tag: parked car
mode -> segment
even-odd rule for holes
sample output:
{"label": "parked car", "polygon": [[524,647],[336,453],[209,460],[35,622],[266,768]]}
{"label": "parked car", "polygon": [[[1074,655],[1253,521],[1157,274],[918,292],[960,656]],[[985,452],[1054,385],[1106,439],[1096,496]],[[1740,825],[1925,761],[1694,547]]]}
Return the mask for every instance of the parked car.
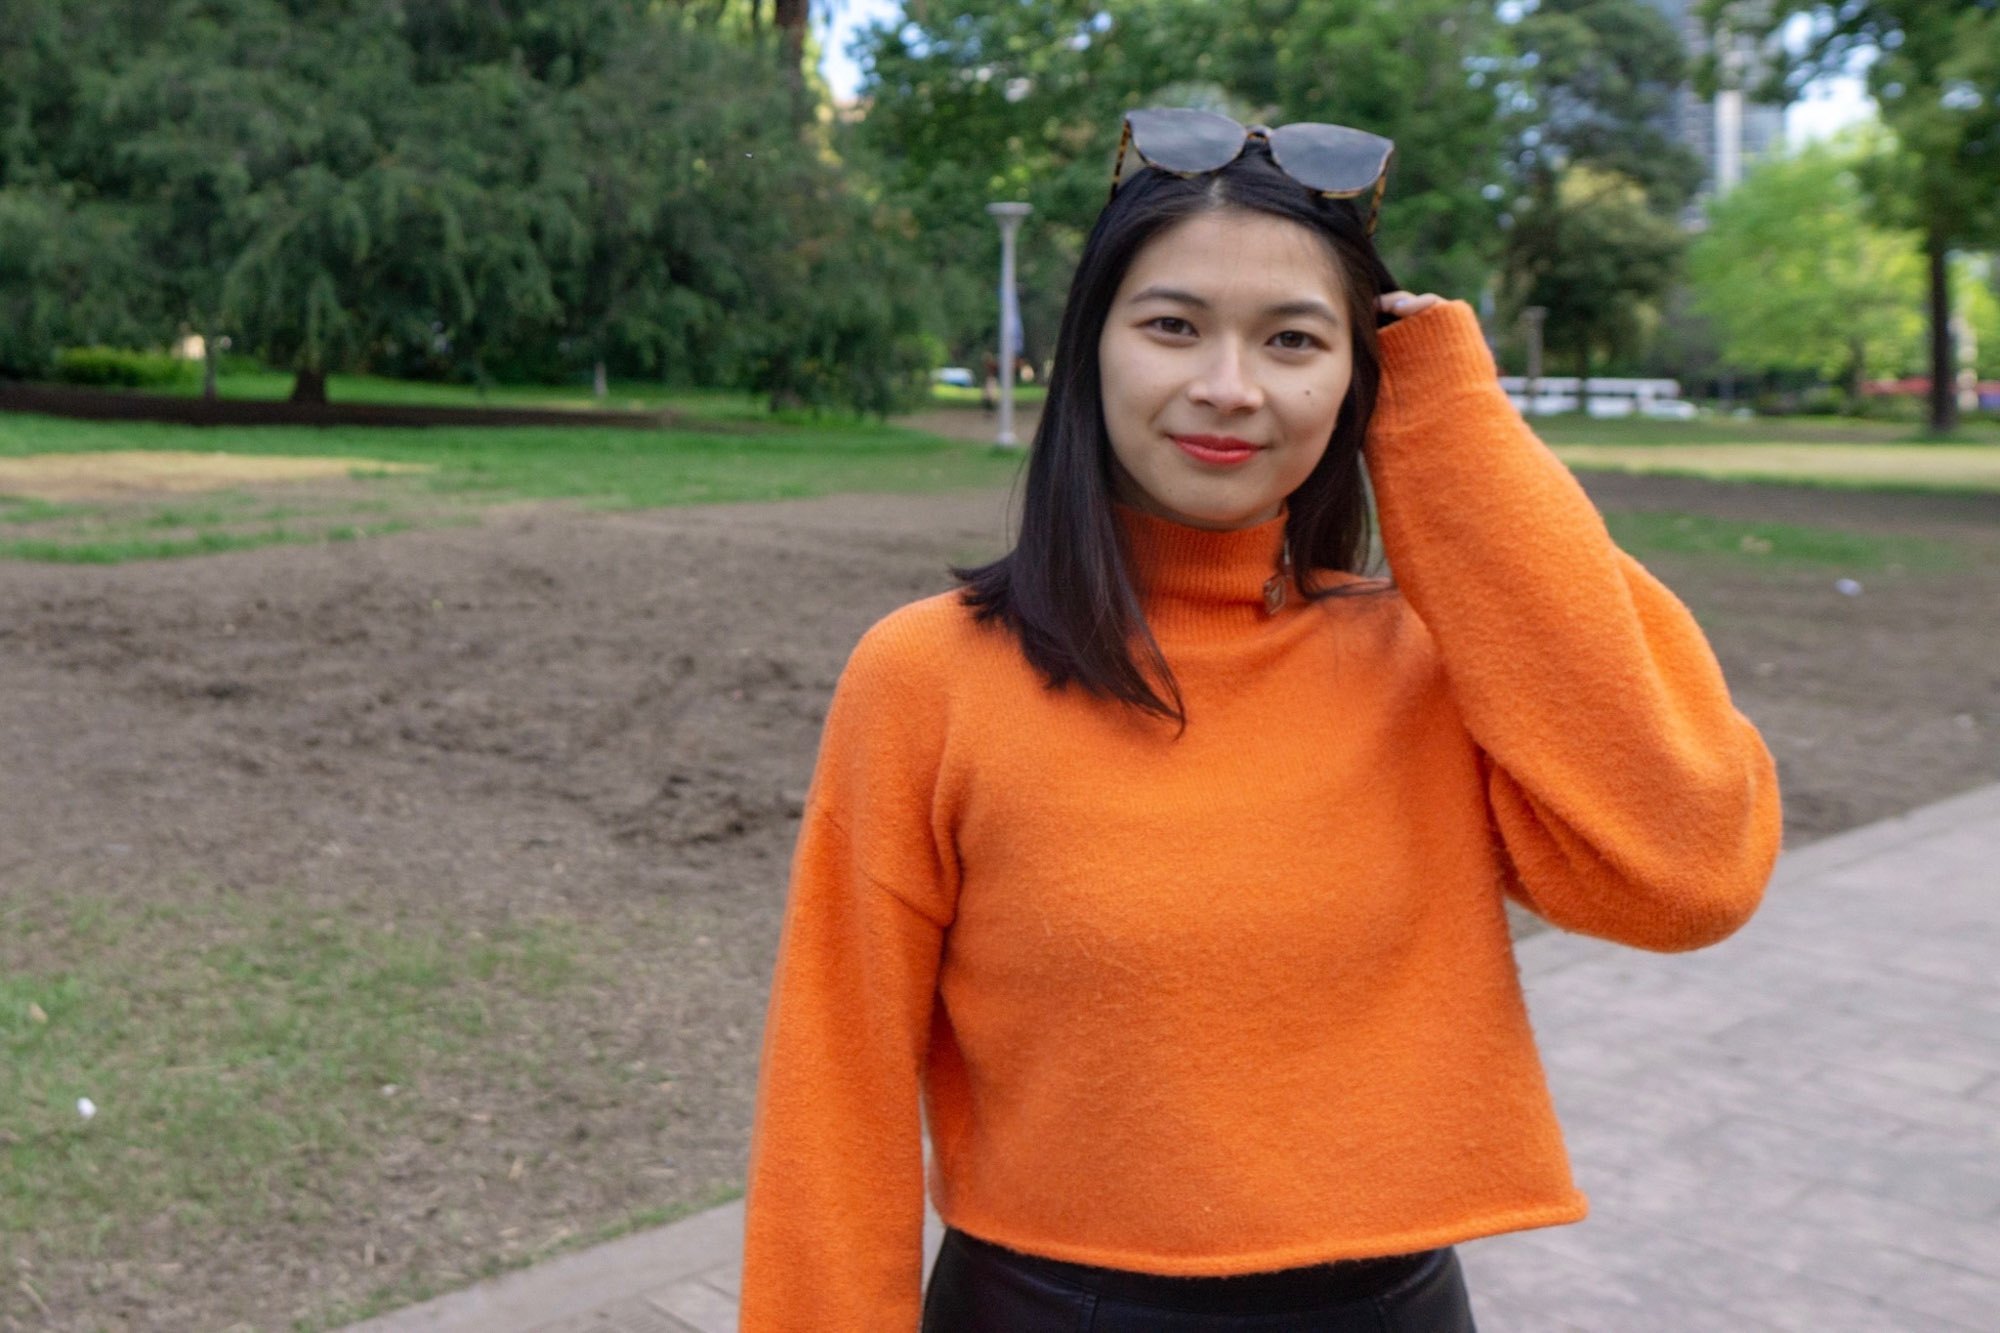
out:
{"label": "parked car", "polygon": [[942,367],[931,372],[934,382],[960,387],[975,387],[975,380],[972,370],[965,367]]}

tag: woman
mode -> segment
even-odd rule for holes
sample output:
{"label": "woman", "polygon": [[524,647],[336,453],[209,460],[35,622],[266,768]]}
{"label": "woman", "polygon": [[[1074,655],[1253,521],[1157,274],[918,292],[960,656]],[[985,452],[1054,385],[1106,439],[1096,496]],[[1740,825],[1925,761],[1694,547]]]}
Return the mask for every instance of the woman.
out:
{"label": "woman", "polygon": [[[1755,910],[1777,854],[1781,821],[1773,765],[1686,608],[1613,542],[1588,498],[1510,406],[1468,305],[1399,291],[1373,251],[1366,139],[1336,127],[1243,128],[1203,113],[1132,113],[1141,158],[1092,229],[1069,296],[1013,552],[958,574],[967,586],[896,610],[864,634],[837,685],[804,815],[766,1029],[750,1158],[741,1325],[745,1332],[963,1333],[1472,1329],[1455,1242],[1584,1218],[1523,1005],[1503,901],[1510,896],[1556,926],[1659,952],[1697,948],[1733,933]],[[920,1274],[925,1177],[948,1231],[926,1294]],[[1364,457],[1394,582],[1368,578]]]}

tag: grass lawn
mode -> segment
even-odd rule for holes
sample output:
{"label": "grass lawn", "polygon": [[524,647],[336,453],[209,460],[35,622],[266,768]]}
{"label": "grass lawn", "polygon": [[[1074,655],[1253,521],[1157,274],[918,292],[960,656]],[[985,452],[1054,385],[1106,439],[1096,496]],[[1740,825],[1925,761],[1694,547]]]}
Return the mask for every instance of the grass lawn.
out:
{"label": "grass lawn", "polygon": [[1782,482],[1875,489],[2000,491],[2000,444],[1744,443],[1568,443],[1551,440],[1552,451],[1572,468],[1704,477],[1713,480]]}
{"label": "grass lawn", "polygon": [[[548,1022],[549,1012],[587,1002],[623,943],[574,920],[528,920],[484,931],[419,911],[381,923],[268,894],[255,900],[194,883],[163,886],[155,902],[110,904],[94,899],[19,901],[0,912],[8,937],[0,970],[0,1051],[8,1093],[0,1130],[0,1239],[31,1237],[44,1255],[117,1255],[128,1227],[149,1225],[198,1236],[326,1225],[339,1183],[391,1143],[434,1145],[448,1132],[412,1099],[413,1084],[476,1087],[506,1103],[547,1096],[576,1052],[574,1032]],[[558,1230],[464,1276],[485,1276],[737,1197],[731,1188],[674,1209],[644,1209],[583,1235]],[[391,1288],[293,1327],[324,1329],[434,1294],[424,1285]],[[640,1074],[604,1060],[607,1080],[638,1085]],[[515,1172],[541,1165],[532,1153]]]}
{"label": "grass lawn", "polygon": [[[0,493],[0,558],[99,563],[209,553],[291,542],[362,539],[422,526],[474,521],[481,507],[521,499],[564,499],[592,507],[619,508],[789,498],[853,491],[908,492],[1008,484],[1017,474],[1023,455],[850,415],[770,414],[746,395],[620,384],[612,397],[616,406],[677,407],[716,429],[229,427],[87,422],[18,414],[0,414],[0,459],[129,450],[360,459],[342,486],[235,487],[148,502],[73,501]],[[1905,426],[1831,419],[1612,421],[1560,416],[1535,419],[1535,429],[1571,467],[1884,488],[2000,490],[2000,428],[1982,420],[1968,423],[1961,443],[1923,444]],[[350,378],[332,384],[335,398],[444,403],[479,401],[468,387]],[[531,387],[495,390],[485,401],[590,404],[587,392],[569,387]],[[229,376],[230,396],[276,396],[287,388],[285,375]],[[371,471],[369,464],[417,464],[422,475],[393,476]]]}
{"label": "grass lawn", "polygon": [[[1713,416],[1685,422],[1636,418],[1593,419],[1580,414],[1566,413],[1528,419],[1538,435],[1550,444],[1586,444],[1627,446],[1789,444],[1938,444],[1910,425],[1833,416],[1742,418]],[[1948,445],[2000,444],[2000,421],[1977,417],[1963,422],[1957,436],[1941,443]]]}
{"label": "grass lawn", "polygon": [[167,450],[267,456],[339,457],[425,467],[421,476],[372,475],[364,462],[344,487],[228,490],[144,505],[0,498],[0,558],[99,562],[203,553],[293,541],[345,540],[442,522],[469,521],[481,506],[521,499],[568,499],[591,507],[618,508],[790,498],[854,491],[899,492],[1005,485],[1020,466],[1021,456],[882,423],[850,418],[775,422],[766,417],[757,429],[724,432],[551,428],[202,428],[144,423],[105,423],[8,413],[0,416],[0,459],[117,450]]}
{"label": "grass lawn", "polygon": [[1708,557],[1720,565],[1775,570],[1820,569],[1843,572],[1941,572],[1962,569],[1970,557],[1960,544],[1909,536],[1879,535],[1821,526],[1722,518],[1711,515],[1644,511],[1606,513],[1606,524],[1616,544],[1641,561],[1660,554]]}

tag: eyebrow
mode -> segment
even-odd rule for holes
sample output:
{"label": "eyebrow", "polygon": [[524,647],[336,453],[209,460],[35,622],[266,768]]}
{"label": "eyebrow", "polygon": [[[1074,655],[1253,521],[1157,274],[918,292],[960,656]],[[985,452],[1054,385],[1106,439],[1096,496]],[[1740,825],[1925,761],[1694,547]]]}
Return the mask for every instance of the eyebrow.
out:
{"label": "eyebrow", "polygon": [[[1313,299],[1299,299],[1271,305],[1260,312],[1266,316],[1284,317],[1302,315],[1315,316],[1337,326],[1341,321],[1338,315],[1324,303]],[[1204,310],[1211,309],[1210,303],[1194,293],[1154,284],[1130,297],[1130,304],[1151,300],[1166,300]]]}

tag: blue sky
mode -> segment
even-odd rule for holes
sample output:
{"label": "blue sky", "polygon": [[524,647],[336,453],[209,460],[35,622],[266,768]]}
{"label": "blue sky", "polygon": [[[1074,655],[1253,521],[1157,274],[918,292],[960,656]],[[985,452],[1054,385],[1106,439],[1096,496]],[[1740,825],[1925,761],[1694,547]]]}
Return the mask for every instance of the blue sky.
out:
{"label": "blue sky", "polygon": [[[845,47],[854,33],[870,22],[895,17],[901,13],[901,0],[823,0],[814,7],[822,37],[822,70],[837,99],[852,98],[862,73],[847,55]],[[1786,117],[1787,139],[1795,144],[1824,136],[1872,113],[1872,105],[1859,75],[1826,80],[1810,89],[1808,97],[1788,108]]]}
{"label": "blue sky", "polygon": [[[846,100],[852,97],[859,82],[861,71],[846,54],[845,48],[852,35],[870,22],[898,16],[902,11],[900,0],[823,0],[814,7],[816,24],[821,25],[823,55],[821,69],[837,99]],[[831,32],[827,32],[826,25],[830,22]]]}

